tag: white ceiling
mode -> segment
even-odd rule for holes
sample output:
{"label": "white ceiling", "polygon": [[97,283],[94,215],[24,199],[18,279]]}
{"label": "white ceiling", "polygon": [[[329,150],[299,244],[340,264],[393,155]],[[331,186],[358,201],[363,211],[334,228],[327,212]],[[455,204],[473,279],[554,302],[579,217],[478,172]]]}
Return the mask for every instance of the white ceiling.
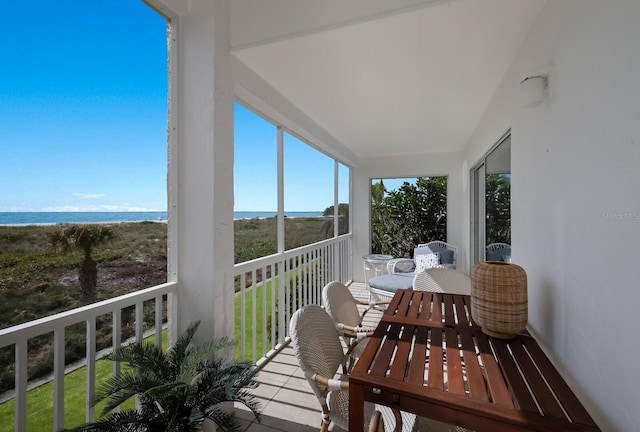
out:
{"label": "white ceiling", "polygon": [[457,151],[462,150],[470,138],[484,110],[546,0],[456,0],[452,1],[378,0],[232,0],[231,5],[231,35],[232,53],[247,66],[359,158],[391,155]]}

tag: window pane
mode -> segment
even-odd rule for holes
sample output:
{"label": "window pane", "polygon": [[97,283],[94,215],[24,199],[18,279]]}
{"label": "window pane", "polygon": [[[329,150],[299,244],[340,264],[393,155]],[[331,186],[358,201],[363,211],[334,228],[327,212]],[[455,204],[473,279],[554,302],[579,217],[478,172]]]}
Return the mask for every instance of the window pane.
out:
{"label": "window pane", "polygon": [[413,257],[413,250],[417,244],[437,240],[446,241],[446,235],[447,177],[427,177],[392,179],[373,179],[371,187],[371,235],[372,253],[388,254],[397,257]]}
{"label": "window pane", "polygon": [[473,169],[472,177],[473,195],[473,243],[472,264],[484,260],[498,261],[510,259],[510,248],[495,243],[511,244],[510,199],[511,170],[510,165],[510,150],[511,138],[509,134],[493,149],[488,153],[480,164]]}
{"label": "window pane", "polygon": [[[2,91],[0,109],[3,137],[0,146],[0,224],[19,224],[0,227],[0,290],[2,297],[0,320],[3,328],[23,323],[167,282],[167,214],[167,20],[142,2],[37,2],[3,2],[4,31],[11,36],[10,43],[3,43]],[[28,339],[27,373],[29,381],[52,372],[52,333]],[[63,355],[67,364],[83,359],[86,349],[86,324],[66,323]],[[48,397],[40,398],[29,408],[26,430],[51,430],[53,410],[33,410],[52,400],[51,389]],[[13,389],[14,355],[3,356],[14,347],[0,349],[0,394]],[[110,314],[96,318],[94,344],[99,351],[111,346],[112,323]],[[83,400],[80,409],[65,410],[67,428],[85,423]],[[143,303],[142,329],[152,328],[155,320],[154,300]],[[0,417],[8,430],[12,408],[6,403]],[[68,403],[74,397],[73,386],[68,386],[64,396]],[[35,392],[29,392],[29,401],[36,401]],[[122,320],[128,316],[124,308]]]}
{"label": "window pane", "polygon": [[350,170],[346,165],[339,164],[338,167],[338,185],[339,219],[339,235],[345,234],[350,232],[349,219],[349,201]]}
{"label": "window pane", "polygon": [[313,148],[292,135],[284,133],[284,208],[286,217],[285,226],[285,246],[287,250],[316,242],[325,238],[323,227],[324,220],[320,217],[325,209],[333,205],[334,201],[334,160]]}
{"label": "window pane", "polygon": [[234,109],[234,203],[235,263],[242,262],[272,254],[277,252],[277,226],[276,222],[277,206],[277,127],[240,105],[236,103]]}
{"label": "window pane", "polygon": [[507,136],[493,151],[487,155],[485,163],[486,167],[485,190],[486,232],[486,245],[493,243],[504,243],[511,244],[510,205],[510,184],[511,180],[510,157],[510,151],[511,137]]}

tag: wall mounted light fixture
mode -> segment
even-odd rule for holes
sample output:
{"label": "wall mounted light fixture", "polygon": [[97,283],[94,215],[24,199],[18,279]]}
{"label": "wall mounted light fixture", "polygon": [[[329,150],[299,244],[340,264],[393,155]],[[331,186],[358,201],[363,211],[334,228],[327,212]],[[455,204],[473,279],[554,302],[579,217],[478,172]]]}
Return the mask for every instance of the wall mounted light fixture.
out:
{"label": "wall mounted light fixture", "polygon": [[547,93],[547,76],[537,75],[539,76],[533,76],[527,77],[521,81],[520,85],[521,89],[522,105],[525,107],[535,107],[542,103]]}

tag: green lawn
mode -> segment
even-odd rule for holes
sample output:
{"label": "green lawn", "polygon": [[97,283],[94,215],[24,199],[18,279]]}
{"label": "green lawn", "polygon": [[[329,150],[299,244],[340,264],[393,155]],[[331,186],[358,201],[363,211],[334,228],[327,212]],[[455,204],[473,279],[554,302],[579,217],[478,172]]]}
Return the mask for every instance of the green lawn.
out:
{"label": "green lawn", "polygon": [[[53,423],[53,381],[31,390],[27,392],[27,431],[50,431]],[[86,368],[82,367],[70,373],[65,376],[65,427],[70,428],[83,424],[85,420]],[[14,432],[14,400],[12,399],[0,405],[0,432]],[[98,360],[96,364],[96,389],[112,375],[112,362],[107,360]],[[134,407],[134,401],[130,400],[124,405],[122,409],[130,409]],[[166,329],[163,333],[163,347],[167,348],[167,332]],[[95,409],[97,419],[99,417],[103,404],[98,404]],[[150,336],[144,340],[152,341],[155,336]]]}
{"label": "green lawn", "polygon": [[[276,289],[276,322],[277,318],[278,285],[271,278],[264,283],[256,286],[256,300],[257,305],[256,316],[256,324],[252,320],[252,310],[253,298],[252,290],[245,291],[245,317],[246,321],[245,334],[245,354],[248,360],[252,361],[253,326],[256,325],[256,352],[257,359],[261,358],[263,346],[262,336],[263,332],[267,332],[267,341],[266,352],[273,348],[271,341],[271,330],[266,322],[263,328],[263,315],[262,306],[263,298],[266,294],[266,310],[269,323],[272,305],[272,289]],[[241,310],[241,296],[238,294],[235,299],[235,314],[236,318],[235,327],[235,338],[240,342],[241,330],[240,314]],[[289,273],[288,277],[289,283],[285,286],[296,285],[295,280],[300,274],[301,270],[300,269]],[[236,359],[240,359],[240,343],[235,348],[235,353]]]}
{"label": "green lawn", "polygon": [[[271,295],[272,285],[272,281],[268,280],[265,284],[261,284],[255,287],[256,293],[257,306],[256,317],[256,324],[252,320],[252,315],[253,295],[252,290],[245,291],[245,317],[246,321],[245,332],[245,354],[248,360],[252,360],[253,327],[256,326],[256,332],[257,336],[256,343],[257,356],[259,359],[262,355],[263,344],[262,343],[262,331],[268,331],[268,328],[263,328],[263,318],[262,303],[266,292],[266,306],[267,316],[271,314],[272,299]],[[239,342],[241,339],[241,294],[235,296],[235,337]],[[235,348],[235,358],[240,360],[241,354],[241,347],[239,343]],[[267,335],[267,344],[266,351],[272,348],[270,341],[271,335],[270,330]]]}

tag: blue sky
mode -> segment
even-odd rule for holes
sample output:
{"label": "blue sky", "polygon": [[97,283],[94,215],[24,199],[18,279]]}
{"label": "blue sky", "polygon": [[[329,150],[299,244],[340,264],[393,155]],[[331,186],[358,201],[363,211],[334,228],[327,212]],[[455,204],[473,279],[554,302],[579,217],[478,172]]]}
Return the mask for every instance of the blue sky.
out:
{"label": "blue sky", "polygon": [[[234,112],[235,119],[234,134],[234,190],[236,211],[277,211],[277,127],[237,103]],[[284,132],[284,195],[285,211],[321,211],[333,204],[334,190],[334,160],[304,143],[289,133]],[[348,169],[343,165],[339,167],[339,202],[348,202]]]}
{"label": "blue sky", "polygon": [[[0,122],[0,211],[166,211],[167,136],[167,92],[166,21],[141,1],[131,0],[104,1],[66,0],[59,2],[36,0],[3,3],[4,36],[0,41]],[[277,209],[276,128],[241,106],[236,104],[234,184],[236,211],[273,211]],[[333,160],[285,133],[285,211],[321,211],[333,204]],[[348,169],[340,165],[339,202],[348,202]]]}
{"label": "blue sky", "polygon": [[[166,128],[167,106],[166,45],[166,21],[140,1],[70,1],[54,2],[36,0],[4,3],[4,36],[0,42],[0,121],[2,128],[0,139],[0,211],[86,211],[166,210]],[[115,3],[119,11],[114,13]]]}

